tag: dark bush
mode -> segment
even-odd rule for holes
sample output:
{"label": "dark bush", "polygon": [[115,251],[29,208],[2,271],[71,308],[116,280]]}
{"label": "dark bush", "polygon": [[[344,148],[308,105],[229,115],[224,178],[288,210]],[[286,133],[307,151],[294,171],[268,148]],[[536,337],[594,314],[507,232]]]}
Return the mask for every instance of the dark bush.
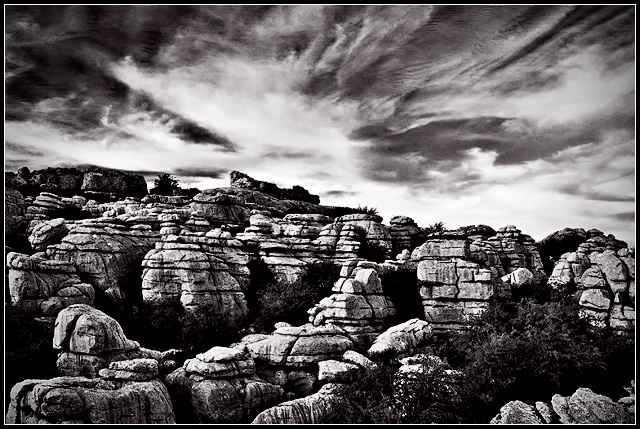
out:
{"label": "dark bush", "polygon": [[168,196],[173,196],[173,191],[179,188],[179,181],[173,176],[167,173],[160,173],[154,181],[154,187],[150,191],[151,194],[163,195]]}
{"label": "dark bush", "polygon": [[325,263],[311,264],[307,266],[307,273],[298,281],[294,283],[277,282],[273,274],[265,263],[260,260],[254,260],[249,265],[251,272],[251,281],[247,295],[247,299],[250,311],[254,318],[252,325],[257,332],[272,332],[275,322],[285,322],[298,326],[308,322],[308,316],[307,311],[323,298],[332,294],[331,289],[339,277],[340,267],[331,263]]}

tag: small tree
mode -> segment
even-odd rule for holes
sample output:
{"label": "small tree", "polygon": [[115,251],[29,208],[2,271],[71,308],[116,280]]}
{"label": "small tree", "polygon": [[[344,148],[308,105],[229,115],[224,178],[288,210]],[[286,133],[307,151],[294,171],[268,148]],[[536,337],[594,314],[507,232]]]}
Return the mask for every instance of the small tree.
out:
{"label": "small tree", "polygon": [[173,176],[167,173],[161,173],[154,181],[154,188],[149,192],[152,194],[162,195],[169,196],[173,195],[173,191],[176,189],[179,189],[179,181]]}

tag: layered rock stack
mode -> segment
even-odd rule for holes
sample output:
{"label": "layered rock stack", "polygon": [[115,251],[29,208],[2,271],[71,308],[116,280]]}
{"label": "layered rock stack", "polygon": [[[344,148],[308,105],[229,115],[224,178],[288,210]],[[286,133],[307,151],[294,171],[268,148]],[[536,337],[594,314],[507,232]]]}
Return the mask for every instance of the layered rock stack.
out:
{"label": "layered rock stack", "polygon": [[33,250],[40,251],[46,250],[47,246],[58,243],[69,233],[69,229],[65,224],[64,218],[58,218],[48,221],[44,221],[36,223],[33,228],[30,228],[30,234],[28,238]]}
{"label": "layered rock stack", "polygon": [[355,258],[365,252],[370,256],[375,254],[378,258],[382,259],[392,251],[391,236],[387,229],[381,224],[382,218],[376,215],[362,214],[350,214],[336,218],[333,223],[323,227],[318,238],[314,241],[323,251],[333,253],[333,259],[339,262]]}
{"label": "layered rock stack", "polygon": [[309,310],[309,321],[313,326],[328,325],[338,326],[346,332],[361,349],[365,349],[369,347],[377,335],[385,329],[396,314],[396,309],[394,305],[383,293],[382,285],[378,275],[379,266],[375,263],[366,261],[351,261],[344,264],[341,270],[341,276],[332,289],[335,293],[328,297],[321,300],[316,306]]}
{"label": "layered rock stack", "polygon": [[229,245],[232,240],[219,229],[203,233],[189,233],[185,231],[182,235],[165,235],[160,242],[155,243],[155,249],[149,251],[142,262],[143,271],[142,278],[142,294],[144,302],[158,304],[180,302],[185,309],[195,314],[205,310],[216,314],[223,318],[230,327],[239,325],[248,314],[248,307],[239,282],[231,275],[229,266],[216,256],[224,252],[228,260],[234,262],[235,271],[244,275],[248,272],[246,265],[248,258],[236,248],[234,254]]}
{"label": "layered rock stack", "polygon": [[488,307],[490,298],[502,291],[501,286],[500,274],[494,266],[486,267],[470,260],[471,256],[470,242],[464,233],[450,232],[444,235],[429,240],[413,251],[411,259],[418,262],[417,275],[420,284],[420,293],[426,319],[436,330],[447,329],[463,329],[473,316],[481,315]]}
{"label": "layered rock stack", "polygon": [[204,219],[208,221],[211,225],[218,227],[224,225],[244,226],[245,222],[249,220],[250,210],[244,205],[242,200],[233,195],[220,193],[215,190],[209,191],[205,191],[195,196],[191,205],[191,210],[203,213]]}
{"label": "layered rock stack", "polygon": [[336,413],[336,409],[340,406],[341,396],[336,392],[337,384],[331,383],[322,386],[319,391],[306,397],[292,400],[266,410],[261,413],[253,420],[252,424],[316,424],[329,423]]}
{"label": "layered rock stack", "polygon": [[67,262],[51,260],[36,256],[32,256],[11,252],[7,256],[9,288],[12,305],[17,308],[36,317],[55,318],[61,310],[74,304],[84,304],[93,305],[95,294],[94,288],[90,285],[82,282],[73,265]]}
{"label": "layered rock stack", "polygon": [[172,404],[167,390],[163,383],[156,379],[145,381],[136,381],[93,379],[81,377],[59,377],[48,380],[26,380],[15,385],[11,390],[9,407],[5,420],[6,424],[83,424],[170,424],[175,422]]}
{"label": "layered rock stack", "polygon": [[[101,370],[106,369],[113,371],[129,371],[143,374],[136,377],[132,375],[126,378],[124,373],[102,372],[104,378],[111,378],[133,380],[147,380],[149,373],[157,374],[159,368],[170,366],[171,362],[164,360],[168,353],[164,353],[140,347],[139,343],[128,339],[117,321],[104,313],[98,310],[83,304],[74,304],[59,312],[56,320],[53,341],[53,347],[60,351],[56,364],[59,372],[67,376],[97,378]],[[125,363],[110,365],[114,362],[131,360],[132,359],[146,359],[141,362],[130,364]],[[156,364],[150,364],[149,359],[154,360]]]}
{"label": "layered rock stack", "polygon": [[392,254],[398,254],[405,250],[410,251],[423,243],[425,239],[425,235],[412,218],[405,216],[395,216],[390,219],[389,233],[391,237],[392,247]]}
{"label": "layered rock stack", "polygon": [[633,332],[635,328],[635,253],[634,249],[625,248],[615,251],[611,249],[604,249],[589,239],[578,247],[577,251],[563,254],[556,265],[550,278],[548,284],[559,290],[572,292],[577,289],[576,293],[581,309],[581,315],[590,320],[595,326],[608,327],[621,332]]}
{"label": "layered rock stack", "polygon": [[159,234],[147,228],[134,226],[130,228],[109,218],[80,220],[61,243],[47,247],[47,255],[54,260],[67,262],[74,265],[78,273],[82,275],[104,296],[113,302],[119,302],[125,297],[128,285],[133,282],[138,283],[140,265],[147,252],[152,249],[155,242],[159,240]]}
{"label": "layered rock stack", "polygon": [[180,408],[181,420],[201,423],[237,423],[249,421],[261,411],[279,403],[286,397],[281,387],[268,383],[256,376],[254,362],[247,352],[233,348],[214,347],[204,353],[198,354],[195,358],[186,360],[183,366],[167,376],[166,381],[173,399],[178,404],[184,405]]}
{"label": "layered rock stack", "polygon": [[23,229],[26,223],[25,212],[27,208],[27,203],[21,193],[15,189],[5,188],[5,236],[10,236],[22,232]]}

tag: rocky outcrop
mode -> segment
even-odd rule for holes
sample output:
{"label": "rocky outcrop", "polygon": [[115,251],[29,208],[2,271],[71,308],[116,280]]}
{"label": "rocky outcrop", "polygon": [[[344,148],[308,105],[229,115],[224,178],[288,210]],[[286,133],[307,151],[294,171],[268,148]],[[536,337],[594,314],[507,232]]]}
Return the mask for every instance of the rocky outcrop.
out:
{"label": "rocky outcrop", "polygon": [[368,355],[372,358],[381,359],[402,358],[414,354],[417,348],[432,336],[432,330],[428,323],[422,320],[416,319],[412,319],[408,321],[392,327],[378,336],[368,351]]}
{"label": "rocky outcrop", "polygon": [[23,232],[24,228],[26,224],[25,211],[27,207],[27,204],[22,194],[17,190],[5,187],[5,236],[9,236]]}
{"label": "rocky outcrop", "polygon": [[350,214],[336,218],[334,222],[322,228],[318,238],[314,241],[319,246],[321,251],[332,253],[335,260],[342,261],[355,258],[361,255],[370,259],[374,257],[382,259],[390,253],[392,249],[391,236],[388,230],[381,224],[382,218],[376,215],[362,214]]}
{"label": "rocky outcrop", "polygon": [[113,200],[129,196],[141,198],[147,194],[147,185],[143,176],[119,171],[93,167],[83,169],[59,168],[48,168],[31,172],[27,169],[19,172],[19,177],[25,182],[20,189],[30,195],[37,195],[41,192],[48,192],[63,196],[81,195],[89,198]]}
{"label": "rocky outcrop", "polygon": [[140,266],[147,252],[153,248],[154,242],[159,241],[159,235],[143,225],[128,227],[108,218],[94,220],[90,219],[84,220],[73,227],[68,235],[62,239],[61,244],[49,246],[47,250],[47,255],[54,260],[67,262],[73,264],[79,274],[83,276],[96,288],[96,292],[114,302],[120,302],[126,296],[128,288],[139,287]]}
{"label": "rocky outcrop", "polygon": [[248,314],[247,304],[239,282],[231,275],[229,266],[216,256],[221,256],[233,263],[234,271],[237,275],[249,275],[246,266],[248,259],[244,253],[239,250],[240,243],[233,247],[231,238],[218,229],[205,233],[191,233],[185,232],[180,235],[164,235],[161,241],[156,243],[155,249],[149,251],[142,262],[142,294],[144,302],[154,304],[180,302],[187,311],[195,314],[205,311],[221,317],[229,327],[238,326]]}
{"label": "rocky outcrop", "polygon": [[69,230],[65,224],[64,218],[58,218],[38,223],[32,228],[28,239],[33,249],[37,251],[41,251],[46,250],[47,246],[58,243],[68,234]]}
{"label": "rocky outcrop", "polygon": [[67,307],[58,314],[55,324],[53,343],[54,349],[61,350],[56,363],[60,373],[69,376],[81,376],[91,378],[97,378],[102,369],[123,370],[121,366],[110,367],[111,362],[126,361],[133,359],[152,359],[157,361],[160,369],[165,367],[165,358],[168,354],[139,347],[139,343],[128,339],[117,321],[104,313],[98,310],[83,304],[77,304]]}
{"label": "rocky outcrop", "polygon": [[328,423],[335,415],[338,406],[339,408],[341,397],[335,392],[339,385],[330,383],[324,385],[317,393],[301,398],[285,402],[277,406],[268,409],[259,414],[253,421],[252,424],[317,424]]}
{"label": "rocky outcrop", "polygon": [[231,187],[244,189],[255,190],[282,200],[290,200],[301,201],[316,204],[320,204],[320,199],[318,195],[311,194],[304,188],[299,186],[295,186],[289,189],[285,188],[280,188],[273,183],[256,180],[245,174],[238,171],[230,171],[230,177]]}
{"label": "rocky outcrop", "polygon": [[339,358],[347,350],[351,350],[357,348],[348,336],[347,332],[334,325],[315,326],[308,324],[300,327],[284,327],[278,328],[270,335],[263,339],[246,345],[252,357],[259,363],[273,366],[294,367],[308,367],[320,361]]}
{"label": "rocky outcrop", "polygon": [[635,253],[633,249],[624,248],[617,251],[596,246],[590,239],[578,247],[576,251],[563,254],[553,270],[548,283],[552,287],[566,293],[575,293],[581,307],[581,315],[591,321],[594,325],[611,328],[621,332],[632,332],[635,328]]}
{"label": "rocky outcrop", "polygon": [[412,251],[411,260],[418,262],[417,274],[426,319],[432,324],[433,329],[463,329],[473,317],[478,316],[486,310],[492,297],[511,298],[511,283],[515,286],[520,282],[523,271],[508,277],[509,283],[504,283],[500,278],[524,268],[531,274],[530,282],[536,285],[547,278],[538,252],[532,239],[513,226],[509,226],[499,229],[495,236],[486,237],[490,232],[478,227],[468,227],[429,236],[425,243]]}
{"label": "rocky outcrop", "polygon": [[634,423],[634,418],[622,405],[615,402],[609,398],[595,393],[587,388],[579,388],[575,393],[568,397],[564,397],[557,394],[553,396],[551,403],[555,412],[559,417],[560,422],[564,424],[617,424]]}
{"label": "rocky outcrop", "polygon": [[536,412],[535,408],[521,401],[517,400],[516,401],[512,401],[506,404],[501,408],[499,413],[489,422],[492,424],[539,424],[548,423],[543,421]]}
{"label": "rocky outcrop", "polygon": [[67,262],[51,260],[36,256],[31,256],[12,252],[7,255],[8,279],[11,302],[14,307],[35,317],[46,317],[55,318],[61,310],[74,304],[84,304],[93,305],[95,294],[94,288],[90,285],[82,282],[73,265]]}
{"label": "rocky outcrop", "polygon": [[389,233],[390,231],[392,246],[392,253],[397,254],[405,250],[410,251],[424,242],[426,237],[422,229],[420,229],[412,218],[405,216],[395,216],[390,219]]}
{"label": "rocky outcrop", "polygon": [[629,411],[623,404],[617,403],[605,396],[599,395],[587,388],[579,388],[572,395],[565,397],[557,394],[552,397],[550,405],[544,402],[536,402],[535,407],[519,401],[511,401],[500,409],[500,413],[491,420],[491,424],[538,424],[542,423],[553,424],[559,423],[566,424],[627,424],[634,423],[635,417],[634,413]]}
{"label": "rocky outcrop", "polygon": [[158,379],[140,382],[130,381],[116,381],[78,377],[58,377],[48,380],[26,380],[15,385],[11,390],[9,407],[5,420],[6,424],[50,424],[73,423],[106,424],[148,424],[153,423],[166,424],[175,423],[172,404],[165,386]]}
{"label": "rocky outcrop", "polygon": [[255,365],[253,359],[244,351],[232,348],[215,347],[186,361],[183,367],[166,376],[166,383],[175,402],[181,404],[179,418],[184,421],[191,421],[199,423],[238,423],[250,421],[261,411],[282,401],[285,395],[281,387],[265,382],[255,375]]}

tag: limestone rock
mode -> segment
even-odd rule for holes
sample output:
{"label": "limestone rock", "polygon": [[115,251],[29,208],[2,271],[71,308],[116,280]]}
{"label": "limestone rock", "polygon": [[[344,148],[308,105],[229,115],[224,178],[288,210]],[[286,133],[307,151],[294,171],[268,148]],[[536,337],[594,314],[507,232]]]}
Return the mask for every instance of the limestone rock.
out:
{"label": "limestone rock", "polygon": [[11,401],[5,422],[11,424],[21,423],[26,424],[41,423],[138,424],[160,423],[164,424],[175,423],[173,407],[166,388],[159,380],[136,382],[129,381],[112,383],[105,383],[99,380],[80,377],[59,377],[48,380],[27,380],[16,385],[11,391]]}
{"label": "limestone rock", "polygon": [[379,336],[368,351],[369,356],[373,358],[379,357],[382,358],[395,357],[412,354],[415,348],[432,336],[432,331],[428,323],[418,319],[412,319],[408,321],[390,328]]}
{"label": "limestone rock", "polygon": [[566,424],[622,424],[634,422],[634,417],[626,410],[624,406],[614,402],[609,398],[595,393],[587,388],[579,388],[575,393],[568,397],[563,397],[557,394],[553,396],[552,401],[553,410],[558,414],[561,423]]}
{"label": "limestone rock", "polygon": [[238,376],[242,374],[247,375],[251,375],[255,373],[255,365],[253,359],[246,353],[238,349],[222,347],[214,347],[204,353],[199,354],[193,359],[186,359],[184,366],[185,370],[189,373],[199,374],[211,378],[222,378]]}
{"label": "limestone rock", "polygon": [[340,396],[335,393],[336,385],[330,383],[324,385],[318,392],[309,396],[282,403],[277,406],[268,409],[259,414],[253,421],[252,424],[320,424],[329,422],[335,414],[336,407],[340,407]]}
{"label": "limestone rock", "polygon": [[545,423],[537,416],[535,408],[521,401],[517,400],[508,403],[501,407],[499,414],[492,419],[490,423],[493,424],[540,424]]}
{"label": "limestone rock", "polygon": [[37,256],[29,256],[22,254],[11,252],[7,255],[8,277],[9,289],[12,305],[34,315],[34,317],[42,316],[49,317],[55,317],[60,310],[74,304],[84,304],[93,305],[95,292],[92,286],[81,281],[73,265],[66,262],[45,259]]}
{"label": "limestone rock", "polygon": [[70,231],[69,235],[63,238],[61,244],[47,247],[47,254],[54,260],[63,261],[73,264],[79,273],[89,279],[89,282],[108,298],[114,302],[120,302],[126,295],[126,285],[131,282],[131,276],[138,272],[141,263],[146,253],[153,247],[153,243],[160,238],[157,234],[149,230],[129,229],[116,223],[86,220]]}
{"label": "limestone rock", "polygon": [[300,327],[280,328],[267,338],[263,340],[247,344],[247,348],[254,359],[262,363],[276,366],[299,367],[305,367],[324,360],[339,358],[347,350],[356,348],[353,342],[337,326],[329,325],[316,327],[308,324]]}
{"label": "limestone rock", "polygon": [[173,399],[174,403],[180,404],[178,418],[182,420],[195,421],[199,423],[242,423],[250,420],[263,409],[281,402],[284,397],[284,392],[280,386],[268,383],[262,380],[255,375],[243,375],[239,377],[217,378],[195,374],[190,374],[186,368],[179,368],[166,377],[166,382]]}
{"label": "limestone rock", "polygon": [[7,187],[5,187],[5,236],[11,236],[18,233],[21,233],[26,225],[25,218],[25,212],[27,205],[23,196],[18,190]]}
{"label": "limestone rock", "polygon": [[33,229],[29,237],[29,240],[34,250],[45,250],[48,245],[59,243],[61,239],[67,235],[69,231],[64,222],[64,218],[57,218],[39,224]]}
{"label": "limestone rock", "polygon": [[375,363],[363,355],[353,350],[349,350],[344,353],[342,358],[345,362],[354,364],[361,368],[368,369],[372,369],[376,367]]}
{"label": "limestone rock", "polygon": [[348,383],[353,381],[359,370],[359,366],[349,363],[343,362],[336,360],[326,360],[318,363],[318,380],[330,383]]}

